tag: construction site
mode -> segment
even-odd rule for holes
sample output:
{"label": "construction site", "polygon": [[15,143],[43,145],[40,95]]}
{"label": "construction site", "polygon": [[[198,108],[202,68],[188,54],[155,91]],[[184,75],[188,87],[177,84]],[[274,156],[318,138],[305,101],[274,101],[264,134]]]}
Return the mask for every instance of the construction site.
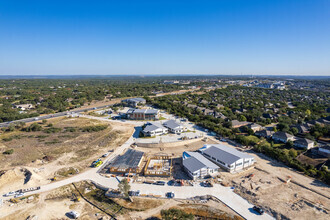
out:
{"label": "construction site", "polygon": [[127,150],[123,155],[119,155],[116,157],[111,161],[109,163],[106,167],[109,171],[109,173],[124,174],[128,173],[139,174],[141,171],[144,154],[144,152],[138,151],[131,149],[127,149]]}
{"label": "construction site", "polygon": [[155,156],[150,158],[149,158],[144,169],[144,175],[147,176],[157,176],[170,177],[172,174],[172,161],[171,157],[167,156]]}
{"label": "construction site", "polygon": [[277,219],[328,219],[330,211],[330,200],[329,187],[317,181],[289,169],[277,162],[270,160],[266,160],[260,155],[255,155],[257,160],[255,167],[241,173],[233,174],[221,172],[220,177],[222,185],[233,187],[234,192],[246,199],[251,203],[260,206],[267,212],[272,214]]}

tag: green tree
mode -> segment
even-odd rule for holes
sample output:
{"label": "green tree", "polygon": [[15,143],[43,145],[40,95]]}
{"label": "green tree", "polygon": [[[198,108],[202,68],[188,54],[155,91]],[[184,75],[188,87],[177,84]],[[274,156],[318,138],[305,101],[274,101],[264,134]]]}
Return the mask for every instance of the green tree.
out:
{"label": "green tree", "polygon": [[294,158],[296,158],[298,154],[296,150],[292,148],[289,150],[289,155]]}
{"label": "green tree", "polygon": [[290,148],[293,147],[294,143],[290,140],[288,142],[287,140],[286,146]]}
{"label": "green tree", "polygon": [[123,194],[125,198],[128,198],[129,196],[129,191],[131,187],[128,182],[127,178],[126,178],[121,181],[120,182],[118,185],[118,187],[119,191]]}
{"label": "green tree", "polygon": [[293,127],[290,129],[293,134],[296,135],[297,135],[299,131],[298,130],[296,127]]}
{"label": "green tree", "polygon": [[239,115],[238,120],[241,121],[246,121],[248,119],[243,115]]}

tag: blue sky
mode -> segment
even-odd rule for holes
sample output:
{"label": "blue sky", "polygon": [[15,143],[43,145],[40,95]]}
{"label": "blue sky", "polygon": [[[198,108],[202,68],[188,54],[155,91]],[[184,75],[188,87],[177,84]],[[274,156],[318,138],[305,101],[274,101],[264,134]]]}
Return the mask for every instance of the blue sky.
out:
{"label": "blue sky", "polygon": [[141,1],[109,0],[103,1],[45,0],[39,1],[27,0],[23,1],[7,0],[0,0],[0,75],[43,74],[193,74],[282,74],[307,75],[330,75],[330,0],[249,0],[181,1],[161,0]]}

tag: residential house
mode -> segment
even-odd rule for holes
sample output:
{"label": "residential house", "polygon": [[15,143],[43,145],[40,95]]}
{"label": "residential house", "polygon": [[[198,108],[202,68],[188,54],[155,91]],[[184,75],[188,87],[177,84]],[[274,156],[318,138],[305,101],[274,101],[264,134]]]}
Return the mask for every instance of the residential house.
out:
{"label": "residential house", "polygon": [[155,123],[156,122],[152,123],[146,123],[142,131],[145,137],[146,136],[150,137],[155,136],[166,134],[168,133],[168,129],[159,123]]}
{"label": "residential house", "polygon": [[250,124],[250,122],[244,121],[240,122],[242,121],[234,120],[232,120],[232,127],[235,128],[239,128],[243,126],[246,126]]}
{"label": "residential house", "polygon": [[14,104],[13,107],[16,108],[17,108],[23,111],[26,110],[34,108],[35,107],[31,104],[20,104],[18,105]]}
{"label": "residential house", "polygon": [[210,115],[214,116],[214,111],[209,109],[203,109],[202,111],[204,115]]}
{"label": "residential house", "polygon": [[263,130],[263,127],[261,125],[254,123],[252,123],[246,126],[248,127],[254,131],[255,132]]}
{"label": "residential house", "polygon": [[328,145],[323,147],[313,148],[312,151],[313,153],[318,154],[322,156],[324,156],[328,158],[330,158],[330,145]]}
{"label": "residential house", "polygon": [[268,113],[264,113],[262,116],[267,119],[267,118],[272,119],[274,119],[274,116],[272,114]]}
{"label": "residential house", "polygon": [[187,107],[192,109],[196,109],[197,107],[197,105],[191,104],[187,104]]}
{"label": "residential house", "polygon": [[295,136],[289,134],[284,132],[279,131],[279,132],[274,133],[272,137],[273,140],[280,142],[287,143],[289,141],[295,141],[296,137],[295,139]]}
{"label": "residential house", "polygon": [[254,134],[257,136],[267,138],[271,138],[274,133],[274,131],[262,130],[258,131]]}
{"label": "residential house", "polygon": [[178,123],[174,120],[170,120],[165,122],[164,121],[163,126],[166,127],[169,131],[169,132],[177,134],[177,133],[181,133],[187,130],[186,129],[181,123]]}
{"label": "residential house", "polygon": [[301,148],[310,149],[314,147],[314,141],[304,138],[297,138],[294,142],[294,146]]}
{"label": "residential house", "polygon": [[214,115],[215,118],[227,119],[227,117],[222,114],[223,113],[217,112],[215,110]]}
{"label": "residential house", "polygon": [[309,133],[310,127],[308,124],[299,124],[295,126],[298,130],[298,133],[303,134],[305,133]]}

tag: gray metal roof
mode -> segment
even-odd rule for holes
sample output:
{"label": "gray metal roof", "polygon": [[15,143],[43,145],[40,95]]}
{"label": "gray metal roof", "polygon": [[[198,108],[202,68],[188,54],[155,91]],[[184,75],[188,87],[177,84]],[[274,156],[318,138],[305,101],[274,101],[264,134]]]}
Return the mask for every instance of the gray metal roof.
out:
{"label": "gray metal roof", "polygon": [[159,110],[153,109],[146,109],[145,115],[146,114],[157,114]]}
{"label": "gray metal roof", "polygon": [[146,109],[134,109],[134,111],[132,112],[137,113],[145,113]]}
{"label": "gray metal roof", "polygon": [[123,155],[120,155],[115,158],[111,163],[110,166],[113,167],[125,169],[132,168],[136,168],[140,162],[144,154],[144,152],[138,151],[132,149],[128,149]]}
{"label": "gray metal roof", "polygon": [[189,158],[192,157],[196,159],[203,164],[204,164],[204,166],[214,169],[216,169],[220,167],[218,166],[211,161],[206,158],[201,154],[198,152],[190,152],[186,151],[184,153],[187,157],[187,155],[191,156],[188,158],[186,159],[190,159]]}
{"label": "gray metal roof", "polygon": [[157,123],[158,124],[154,123],[148,123],[144,129],[142,130],[145,132],[149,132],[159,129],[159,128],[164,129],[165,129],[162,125]]}
{"label": "gray metal roof", "polygon": [[217,169],[220,167],[218,166],[207,159],[204,156],[197,152],[184,152],[183,155],[183,164],[187,170],[188,169],[192,173],[199,170],[203,168]]}
{"label": "gray metal roof", "polygon": [[243,158],[247,159],[248,158],[254,158],[253,156],[249,156],[251,155],[239,151],[233,148],[220,144],[216,144],[212,145],[203,145],[205,146],[199,150],[209,155],[212,157],[214,157],[218,160],[223,162],[227,164],[231,164],[236,162],[238,160]]}
{"label": "gray metal roof", "polygon": [[174,129],[180,126],[182,126],[182,125],[178,123],[174,120],[170,120],[165,122],[164,121],[163,126],[167,127],[171,129]]}
{"label": "gray metal roof", "polygon": [[206,167],[205,164],[204,164],[195,158],[193,157],[189,157],[191,158],[188,158],[184,160],[183,161],[183,166],[187,169],[192,173],[205,167]]}
{"label": "gray metal roof", "polygon": [[154,109],[129,109],[127,112],[127,114],[137,113],[148,114],[157,114],[158,112],[158,110]]}

